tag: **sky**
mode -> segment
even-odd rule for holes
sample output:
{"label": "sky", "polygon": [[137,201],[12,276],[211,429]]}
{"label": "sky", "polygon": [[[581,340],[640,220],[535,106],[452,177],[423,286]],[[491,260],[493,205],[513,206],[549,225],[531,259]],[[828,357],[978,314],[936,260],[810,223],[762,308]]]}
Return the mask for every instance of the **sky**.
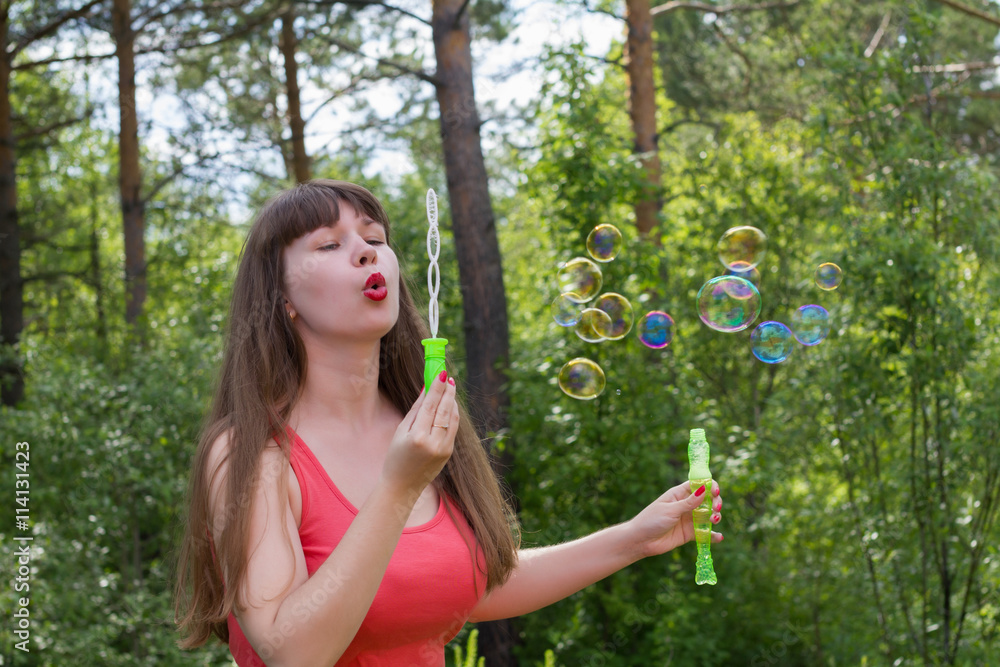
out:
{"label": "sky", "polygon": [[[513,64],[535,60],[547,45],[567,44],[583,36],[589,54],[604,57],[613,41],[623,38],[624,23],[604,14],[591,13],[549,0],[511,0],[515,28],[502,43],[479,41],[473,43],[473,67],[477,104],[481,114],[486,104],[492,102],[500,113],[511,108],[511,104],[522,105],[539,95],[543,74],[528,67],[512,68]],[[141,124],[150,124],[140,139],[144,151],[159,156],[172,155],[170,136],[182,133],[185,125],[183,108],[178,99],[165,90],[156,88],[149,83],[157,68],[156,56],[140,56],[137,62],[137,107]],[[343,103],[327,105],[306,128],[306,148],[310,155],[335,147],[339,134],[359,121],[345,110],[350,101],[345,99]],[[116,100],[117,65],[113,58],[88,65],[88,76],[84,78],[94,100]],[[385,148],[372,155],[366,174],[370,176],[377,171],[391,181],[413,169],[407,155],[397,149]],[[400,109],[402,101],[390,80],[365,93],[373,108],[379,109],[382,117],[389,117]],[[300,79],[303,116],[308,117],[328,94],[308,84],[300,68]],[[95,120],[115,133],[118,128],[118,108],[112,101]],[[430,3],[422,0],[397,0],[394,4],[406,7],[421,16],[430,17]],[[88,50],[93,53],[114,51],[107,34],[97,34],[89,41]],[[235,222],[249,215],[240,196],[235,195],[228,209]],[[427,61],[424,68],[434,71],[433,50],[429,26],[419,26],[426,33]],[[371,56],[379,55],[377,40],[367,40],[364,47]],[[77,48],[70,42],[55,47],[67,55]],[[283,168],[273,154],[274,163],[270,171],[282,174]],[[489,133],[484,133],[484,151],[491,149]],[[236,175],[224,177],[244,180],[250,185],[250,177]],[[280,63],[280,55],[275,44],[274,58]]]}
{"label": "sky", "polygon": [[[527,68],[508,76],[512,63],[536,59],[547,45],[566,44],[583,36],[589,53],[596,56],[605,56],[613,40],[623,37],[624,24],[608,15],[589,13],[547,0],[511,0],[516,27],[503,43],[479,42],[473,44],[473,70],[477,104],[481,114],[486,103],[494,102],[499,112],[524,103],[538,96],[542,81],[542,73]],[[374,157],[370,168],[384,174],[401,175],[412,167],[405,155],[388,150]],[[401,101],[388,84],[372,92],[370,99],[376,108],[399,109]],[[325,137],[316,137],[306,151],[311,153],[325,144]],[[348,119],[341,117],[329,125],[336,128],[337,121],[346,126]],[[484,138],[484,149],[489,150],[491,146],[487,134]],[[430,29],[426,28],[429,43]],[[324,118],[322,124],[331,123]]]}

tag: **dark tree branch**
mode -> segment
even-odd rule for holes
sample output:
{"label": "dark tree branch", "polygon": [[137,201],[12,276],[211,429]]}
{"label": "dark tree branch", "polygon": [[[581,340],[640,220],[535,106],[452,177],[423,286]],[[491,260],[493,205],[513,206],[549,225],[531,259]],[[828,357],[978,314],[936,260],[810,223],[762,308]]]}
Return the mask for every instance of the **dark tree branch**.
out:
{"label": "dark tree branch", "polygon": [[462,4],[456,13],[455,18],[452,25],[452,29],[456,29],[462,16],[469,4],[471,0],[464,0]]}
{"label": "dark tree branch", "polygon": [[87,270],[81,271],[50,271],[31,274],[23,276],[21,280],[22,284],[26,284],[30,282],[43,281],[49,281],[57,278],[66,277],[71,277],[83,279],[87,279],[89,274]]}
{"label": "dark tree branch", "polygon": [[361,74],[353,77],[349,84],[335,91],[317,107],[316,107],[305,121],[307,125],[313,120],[324,107],[344,94],[355,92],[359,89],[360,84],[366,81],[376,81],[382,77],[371,77]]}
{"label": "dark tree branch", "polygon": [[143,204],[150,202],[163,188],[182,174],[186,169],[200,165],[209,160],[219,157],[219,153],[202,155],[193,163],[184,165],[184,164],[179,165],[169,174],[157,181],[149,190],[142,200]]}
{"label": "dark tree branch", "polygon": [[57,63],[81,61],[88,62],[95,60],[101,60],[115,58],[115,53],[111,52],[106,54],[86,54],[74,56],[60,57],[56,57],[35,61],[30,61],[11,66],[11,71],[25,70]]}
{"label": "dark tree branch", "polygon": [[15,142],[19,143],[27,139],[48,134],[56,130],[61,129],[82,121],[91,116],[94,111],[91,107],[83,116],[76,118],[72,118],[52,123],[51,124],[15,135]]}
{"label": "dark tree branch", "polygon": [[376,0],[306,0],[301,4],[308,4],[320,6],[331,6],[341,4],[350,5],[371,6],[380,6],[393,11],[401,13],[417,20],[426,25],[431,26],[430,21],[415,14],[407,10]]}
{"label": "dark tree branch", "polygon": [[70,21],[84,16],[89,13],[91,9],[105,1],[103,0],[92,0],[80,8],[57,17],[48,24],[39,28],[36,32],[25,36],[15,44],[13,48],[8,52],[8,59],[11,59],[27,46],[56,32],[61,26]]}
{"label": "dark tree branch", "polygon": [[662,128],[658,133],[662,135],[671,132],[678,127],[687,124],[692,124],[703,125],[712,128],[717,135],[721,130],[721,124],[697,119],[687,118],[683,118],[672,123]]}
{"label": "dark tree branch", "polygon": [[971,16],[978,18],[997,26],[1000,26],[1000,17],[996,17],[981,11],[977,9],[952,0],[935,0],[938,2],[952,8]]}
{"label": "dark tree branch", "polygon": [[275,20],[285,6],[280,5],[244,24],[238,30],[218,36],[214,41],[202,42],[197,40],[197,36],[201,34],[199,31],[195,30],[182,36],[182,40],[191,36],[195,36],[195,40],[187,43],[181,41],[172,45],[165,45],[157,47],[148,47],[135,50],[136,55],[144,55],[152,53],[174,53],[184,50],[212,47],[243,36],[250,33],[266,22]]}
{"label": "dark tree branch", "polygon": [[198,11],[208,14],[211,12],[219,12],[226,9],[238,8],[246,4],[239,0],[231,0],[227,2],[210,3],[208,4],[198,2],[183,4],[178,4],[154,14],[150,12],[158,6],[152,5],[148,11],[139,14],[135,19],[145,19],[142,23],[134,28],[135,32],[140,33],[144,31],[146,27],[158,20],[177,13],[192,11]]}
{"label": "dark tree branch", "polygon": [[698,2],[687,2],[676,0],[655,7],[650,10],[651,15],[663,14],[684,9],[690,9],[718,15],[774,9],[786,9],[798,5],[798,0],[794,0],[790,2],[767,2],[749,5],[725,5],[719,6]]}
{"label": "dark tree branch", "polygon": [[330,36],[320,36],[320,38],[337,47],[375,61],[379,64],[395,68],[437,86],[441,86],[441,81],[434,76],[421,70],[417,70],[402,64],[365,54],[357,47]]}
{"label": "dark tree branch", "polygon": [[725,33],[719,24],[713,22],[712,27],[721,40],[725,43],[727,47],[743,60],[746,67],[743,84],[743,93],[744,97],[748,96],[750,92],[753,65],[750,59]]}

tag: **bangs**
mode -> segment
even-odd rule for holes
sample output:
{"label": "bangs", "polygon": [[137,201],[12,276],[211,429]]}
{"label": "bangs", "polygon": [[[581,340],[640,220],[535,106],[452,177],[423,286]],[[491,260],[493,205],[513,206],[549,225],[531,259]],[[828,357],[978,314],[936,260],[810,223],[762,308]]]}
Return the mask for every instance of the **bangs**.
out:
{"label": "bangs", "polygon": [[301,184],[276,196],[262,209],[260,217],[267,228],[267,234],[279,248],[284,248],[300,237],[321,227],[334,225],[340,218],[340,203],[346,202],[359,214],[382,224],[385,229],[388,243],[390,229],[388,217],[380,202],[366,188],[347,182],[323,179],[318,179]]}

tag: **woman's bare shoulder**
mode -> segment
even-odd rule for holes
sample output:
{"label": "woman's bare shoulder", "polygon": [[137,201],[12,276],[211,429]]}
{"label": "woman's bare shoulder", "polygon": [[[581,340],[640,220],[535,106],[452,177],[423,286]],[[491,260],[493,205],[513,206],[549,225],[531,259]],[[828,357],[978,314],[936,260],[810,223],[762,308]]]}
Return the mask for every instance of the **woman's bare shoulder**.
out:
{"label": "woman's bare shoulder", "polygon": [[[224,430],[209,444],[205,459],[205,468],[209,483],[211,503],[214,507],[218,507],[221,500],[226,497],[230,458],[234,445],[234,428],[229,428]],[[262,449],[258,477],[259,481],[264,484],[276,484],[280,476],[286,468],[286,457],[274,439],[269,439]]]}

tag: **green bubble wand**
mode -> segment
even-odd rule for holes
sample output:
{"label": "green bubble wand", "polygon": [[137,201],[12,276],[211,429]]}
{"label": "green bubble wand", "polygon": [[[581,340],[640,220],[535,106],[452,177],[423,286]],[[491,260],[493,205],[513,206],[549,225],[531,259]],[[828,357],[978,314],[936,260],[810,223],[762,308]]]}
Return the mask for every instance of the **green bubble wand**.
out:
{"label": "green bubble wand", "polygon": [[692,515],[697,548],[696,571],[696,585],[706,584],[715,585],[717,580],[711,555],[711,539],[712,533],[710,520],[712,512],[712,498],[711,489],[713,480],[709,469],[710,449],[703,429],[691,429],[688,448],[690,489],[692,493],[705,484],[705,492],[701,504],[693,510]]}
{"label": "green bubble wand", "polygon": [[429,263],[427,276],[429,297],[428,315],[431,337],[423,340],[425,362],[424,373],[425,393],[429,392],[432,382],[445,368],[445,357],[448,340],[437,337],[438,325],[438,297],[440,278],[440,273],[437,260],[440,252],[440,235],[438,224],[437,196],[433,189],[428,189],[426,197],[426,207],[429,226],[427,237],[427,248]]}

